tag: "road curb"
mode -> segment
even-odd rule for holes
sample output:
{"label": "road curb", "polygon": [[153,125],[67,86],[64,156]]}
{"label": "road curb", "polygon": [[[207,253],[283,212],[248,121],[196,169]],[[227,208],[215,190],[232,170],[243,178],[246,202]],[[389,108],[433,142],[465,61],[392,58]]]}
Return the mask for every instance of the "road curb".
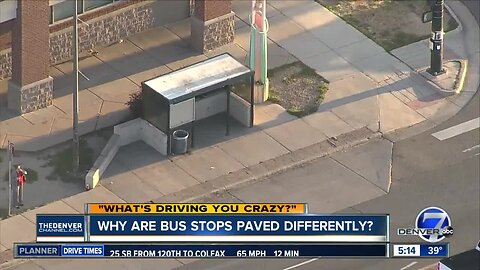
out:
{"label": "road curb", "polygon": [[460,59],[452,59],[444,62],[444,63],[457,62],[460,64],[460,67],[456,76],[455,74],[453,87],[450,89],[445,88],[441,86],[440,82],[446,80],[451,80],[451,77],[443,78],[438,79],[435,75],[430,75],[427,71],[428,68],[424,68],[415,70],[416,73],[425,79],[427,83],[439,93],[444,96],[450,96],[456,94],[460,94],[461,90],[462,91],[466,76],[466,73],[468,69],[468,60]]}
{"label": "road curb", "polygon": [[316,144],[294,151],[273,159],[242,169],[203,183],[198,184],[173,194],[170,194],[151,201],[153,203],[176,202],[188,202],[196,200],[209,195],[226,191],[242,186],[269,176],[281,173],[288,170],[302,166],[317,159],[354,146],[362,144],[372,139],[382,137],[381,133],[372,131],[365,127],[339,136],[335,138],[331,138]]}
{"label": "road curb", "polygon": [[457,80],[454,87],[455,93],[458,94],[463,90],[465,80],[467,71],[468,71],[468,60],[457,60],[461,63],[461,67],[459,73],[457,77]]}

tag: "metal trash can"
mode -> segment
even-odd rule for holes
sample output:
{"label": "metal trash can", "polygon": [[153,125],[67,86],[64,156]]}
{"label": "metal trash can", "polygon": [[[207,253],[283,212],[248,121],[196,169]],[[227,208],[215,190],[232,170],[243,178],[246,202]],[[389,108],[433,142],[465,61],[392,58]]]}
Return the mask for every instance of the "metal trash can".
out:
{"label": "metal trash can", "polygon": [[185,130],[178,129],[180,130],[174,130],[172,137],[173,137],[172,146],[172,152],[175,154],[184,154],[187,152],[188,148],[188,141],[189,133]]}

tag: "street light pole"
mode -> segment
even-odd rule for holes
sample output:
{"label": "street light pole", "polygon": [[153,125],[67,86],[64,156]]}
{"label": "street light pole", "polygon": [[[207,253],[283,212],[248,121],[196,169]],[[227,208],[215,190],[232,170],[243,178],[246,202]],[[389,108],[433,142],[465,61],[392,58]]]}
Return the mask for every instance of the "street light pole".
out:
{"label": "street light pole", "polygon": [[78,124],[78,102],[79,82],[78,47],[78,4],[76,0],[75,0],[74,4],[73,37],[72,35],[73,43],[73,61],[74,81],[73,104],[73,170],[72,172],[74,176],[78,173],[79,165],[79,147]]}
{"label": "street light pole", "polygon": [[444,0],[434,0],[432,8],[432,30],[430,42],[431,58],[431,62],[430,67],[428,70],[429,73],[435,76],[445,73],[445,71],[443,68],[443,22],[444,4]]}

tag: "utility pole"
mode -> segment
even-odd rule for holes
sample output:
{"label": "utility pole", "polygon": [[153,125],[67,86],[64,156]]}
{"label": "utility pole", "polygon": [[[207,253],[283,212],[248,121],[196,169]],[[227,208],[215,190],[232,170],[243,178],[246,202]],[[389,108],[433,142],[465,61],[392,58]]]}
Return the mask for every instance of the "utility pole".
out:
{"label": "utility pole", "polygon": [[430,67],[428,70],[429,73],[435,76],[445,73],[445,71],[443,68],[443,22],[444,4],[444,0],[434,0],[432,7],[432,30],[430,42],[429,46],[431,53],[431,60]]}
{"label": "utility pole", "polygon": [[72,170],[73,175],[77,175],[79,167],[79,147],[78,124],[78,103],[79,81],[79,76],[78,41],[78,4],[76,0],[75,0],[74,5],[74,17],[72,42],[73,46],[73,61],[74,81],[73,104],[73,161],[73,172]]}
{"label": "utility pole", "polygon": [[12,177],[11,176],[13,158],[14,152],[14,144],[9,141],[8,142],[8,149],[7,147],[8,155],[8,187],[9,191],[8,198],[8,216],[11,216],[12,197]]}

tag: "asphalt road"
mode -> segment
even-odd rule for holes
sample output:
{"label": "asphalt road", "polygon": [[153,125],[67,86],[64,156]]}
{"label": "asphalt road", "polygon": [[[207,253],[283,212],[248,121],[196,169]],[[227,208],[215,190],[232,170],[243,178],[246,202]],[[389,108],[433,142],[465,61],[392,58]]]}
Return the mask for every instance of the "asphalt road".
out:
{"label": "asphalt road", "polygon": [[480,12],[480,1],[476,0],[463,0],[461,1],[464,5],[468,6],[467,7],[470,11],[477,21],[477,23],[479,22]]}

